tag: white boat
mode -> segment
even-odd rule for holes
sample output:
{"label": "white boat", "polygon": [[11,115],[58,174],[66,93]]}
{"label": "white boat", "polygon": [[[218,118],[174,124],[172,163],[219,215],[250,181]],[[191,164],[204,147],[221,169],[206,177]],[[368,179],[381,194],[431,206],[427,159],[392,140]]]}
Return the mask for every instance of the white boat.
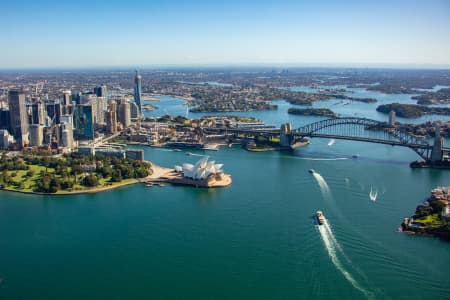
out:
{"label": "white boat", "polygon": [[312,174],[316,173],[317,172],[313,169],[309,169],[308,172]]}

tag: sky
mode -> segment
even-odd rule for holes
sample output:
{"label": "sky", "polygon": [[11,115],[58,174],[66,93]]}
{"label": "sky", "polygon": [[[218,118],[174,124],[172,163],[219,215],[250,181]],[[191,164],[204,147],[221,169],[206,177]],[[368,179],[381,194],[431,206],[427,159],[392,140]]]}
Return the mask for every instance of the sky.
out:
{"label": "sky", "polygon": [[450,0],[420,0],[334,1],[318,0],[314,1],[292,0],[239,0],[216,1],[193,0],[168,0],[100,1],[96,0],[58,1],[45,0],[35,1],[5,0],[0,6],[0,69],[11,68],[42,68],[131,66],[138,67],[164,65],[239,65],[372,66],[394,65],[450,67]]}

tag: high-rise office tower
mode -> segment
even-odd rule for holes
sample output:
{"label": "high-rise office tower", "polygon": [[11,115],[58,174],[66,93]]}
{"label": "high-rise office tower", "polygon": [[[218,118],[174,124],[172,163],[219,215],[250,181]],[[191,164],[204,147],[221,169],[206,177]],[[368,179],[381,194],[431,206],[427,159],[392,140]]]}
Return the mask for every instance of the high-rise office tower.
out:
{"label": "high-rise office tower", "polygon": [[11,132],[18,142],[19,142],[23,145],[28,143],[28,133],[29,127],[28,118],[25,100],[25,94],[19,91],[11,90],[9,93],[8,98],[10,114],[10,124]]}
{"label": "high-rise office tower", "polygon": [[8,110],[4,108],[0,108],[0,129],[9,129],[10,127],[10,117],[9,110]]}
{"label": "high-rise office tower", "polygon": [[94,92],[98,97],[102,97],[106,98],[107,96],[107,89],[106,85],[100,85],[102,86],[98,86],[94,88]]}
{"label": "high-rise office tower", "polygon": [[65,106],[67,106],[72,104],[72,94],[70,90],[66,90],[68,91],[63,91],[63,95],[62,104]]}
{"label": "high-rise office tower", "polygon": [[136,73],[134,81],[134,99],[139,109],[139,116],[143,115],[142,114],[142,107],[141,92],[142,78],[138,71],[136,71]]}
{"label": "high-rise office tower", "polygon": [[130,104],[124,99],[122,99],[120,104],[119,107],[119,120],[122,124],[123,128],[129,127],[131,124],[131,117]]}
{"label": "high-rise office tower", "polygon": [[30,136],[30,146],[42,146],[43,141],[44,137],[43,132],[43,125],[37,124],[31,124],[29,128]]}
{"label": "high-rise office tower", "polygon": [[137,105],[134,101],[130,101],[132,102],[129,102],[130,106],[131,119],[134,120],[138,119],[140,116],[140,114],[139,109]]}
{"label": "high-rise office tower", "polygon": [[68,91],[63,91],[63,98],[61,103],[62,105],[62,113],[65,114],[69,114],[73,113],[72,98],[72,94],[70,90],[66,90]]}
{"label": "high-rise office tower", "polygon": [[108,106],[108,110],[106,112],[106,120],[107,128],[106,126],[108,133],[109,133],[113,134],[117,132],[117,105],[115,101],[111,101]]}
{"label": "high-rise office tower", "polygon": [[92,103],[80,105],[75,106],[74,121],[76,129],[76,134],[78,138],[83,139],[94,139],[94,111]]}
{"label": "high-rise office tower", "polygon": [[103,102],[103,106],[102,108],[104,112],[107,108],[107,89],[106,85],[100,85],[102,86],[98,86],[94,89],[94,93],[95,93],[97,97],[102,97],[104,101]]}
{"label": "high-rise office tower", "polygon": [[53,101],[49,101],[46,105],[47,113],[48,117],[52,120],[52,124],[59,124],[60,122],[60,118],[62,114],[62,106],[59,100],[55,100]]}
{"label": "high-rise office tower", "polygon": [[31,105],[31,120],[30,124],[45,124],[46,117],[46,113],[45,106],[41,99],[33,99],[33,103]]}
{"label": "high-rise office tower", "polygon": [[103,97],[97,97],[95,105],[95,123],[98,124],[103,124],[105,123],[104,108],[104,104],[106,99]]}
{"label": "high-rise office tower", "polygon": [[58,127],[57,135],[58,145],[59,147],[63,147],[72,148],[73,146],[73,129],[71,124],[69,123],[62,122]]}

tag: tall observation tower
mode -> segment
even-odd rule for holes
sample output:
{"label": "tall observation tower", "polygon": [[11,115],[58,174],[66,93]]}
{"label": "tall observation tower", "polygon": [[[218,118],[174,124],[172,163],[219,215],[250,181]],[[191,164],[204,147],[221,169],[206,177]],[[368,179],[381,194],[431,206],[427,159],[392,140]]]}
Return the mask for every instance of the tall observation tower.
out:
{"label": "tall observation tower", "polygon": [[141,86],[142,78],[138,71],[136,69],[136,73],[134,81],[134,99],[139,109],[139,113],[141,117],[142,115],[142,110],[141,91]]}

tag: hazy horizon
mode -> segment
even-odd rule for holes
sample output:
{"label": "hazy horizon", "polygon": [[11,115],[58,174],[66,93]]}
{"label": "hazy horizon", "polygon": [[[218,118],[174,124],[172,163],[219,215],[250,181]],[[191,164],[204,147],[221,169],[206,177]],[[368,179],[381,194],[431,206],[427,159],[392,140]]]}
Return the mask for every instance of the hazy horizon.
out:
{"label": "hazy horizon", "polygon": [[6,43],[0,49],[0,69],[46,69],[131,67],[135,68],[200,66],[265,66],[278,67],[297,66],[301,67],[450,68],[450,2],[441,0],[393,1],[323,1],[311,3],[304,1],[229,1],[225,2],[168,0],[147,2],[139,0],[129,3],[118,1],[81,1],[65,3],[49,0],[37,2],[26,0],[2,5],[4,16],[0,21],[0,33]]}

